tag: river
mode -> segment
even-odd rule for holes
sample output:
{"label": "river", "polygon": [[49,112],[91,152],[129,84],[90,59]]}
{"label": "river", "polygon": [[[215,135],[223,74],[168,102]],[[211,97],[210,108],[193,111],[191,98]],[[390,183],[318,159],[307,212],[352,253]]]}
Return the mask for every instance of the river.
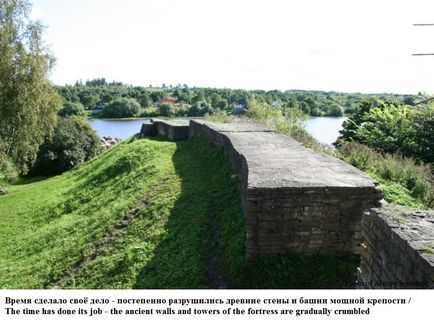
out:
{"label": "river", "polygon": [[338,138],[339,132],[342,128],[342,123],[348,118],[344,117],[311,117],[304,122],[306,128],[309,132],[315,139],[321,143],[325,144],[330,145]]}
{"label": "river", "polygon": [[[90,125],[95,129],[100,137],[107,136],[124,139],[134,134],[139,132],[143,123],[149,122],[149,119],[143,118],[145,119],[93,119],[89,120]],[[330,145],[336,140],[339,134],[339,130],[341,129],[343,121],[345,121],[346,117],[312,117],[303,122],[305,124],[306,128],[312,135],[315,139],[322,143]]]}

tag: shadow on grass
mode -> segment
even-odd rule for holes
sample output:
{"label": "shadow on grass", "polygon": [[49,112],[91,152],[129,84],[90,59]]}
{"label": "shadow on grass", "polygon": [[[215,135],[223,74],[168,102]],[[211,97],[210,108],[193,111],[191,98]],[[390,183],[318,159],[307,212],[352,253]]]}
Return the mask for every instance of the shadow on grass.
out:
{"label": "shadow on grass", "polygon": [[22,185],[26,185],[43,181],[49,178],[54,177],[52,176],[38,176],[36,177],[21,177],[14,181],[11,185],[19,186]]}
{"label": "shadow on grass", "polygon": [[207,223],[208,219],[209,185],[207,175],[209,166],[205,165],[202,157],[198,156],[194,149],[194,143],[189,140],[176,142],[177,148],[173,157],[176,173],[181,179],[181,193],[172,210],[165,228],[164,237],[154,252],[153,258],[141,270],[137,278],[134,288],[205,288],[209,287],[205,272],[206,264],[205,257],[209,239]]}

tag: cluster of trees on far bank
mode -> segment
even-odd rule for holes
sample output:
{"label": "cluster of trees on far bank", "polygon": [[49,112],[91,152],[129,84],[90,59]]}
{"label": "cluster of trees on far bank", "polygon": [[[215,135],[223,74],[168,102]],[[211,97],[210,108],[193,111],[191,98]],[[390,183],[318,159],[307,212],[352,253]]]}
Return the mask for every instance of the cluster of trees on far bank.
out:
{"label": "cluster of trees on far bank", "polygon": [[73,85],[58,86],[58,90],[63,99],[66,111],[72,112],[71,107],[75,107],[77,114],[86,114],[95,117],[107,118],[172,116],[201,116],[218,112],[222,112],[228,115],[245,113],[252,98],[259,100],[276,109],[284,110],[297,109],[309,116],[342,116],[354,113],[361,101],[371,98],[392,103],[412,105],[424,99],[423,95],[368,94],[295,90],[282,91],[278,90],[267,91],[259,90],[225,89],[189,87],[184,85],[153,87],[143,87],[126,85],[119,82],[108,82],[103,78],[88,81],[84,83],[80,81]]}

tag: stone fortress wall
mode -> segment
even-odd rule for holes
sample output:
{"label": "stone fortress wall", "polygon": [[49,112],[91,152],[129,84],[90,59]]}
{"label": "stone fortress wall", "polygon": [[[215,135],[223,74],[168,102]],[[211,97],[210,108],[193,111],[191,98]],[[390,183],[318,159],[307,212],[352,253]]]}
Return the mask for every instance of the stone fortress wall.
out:
{"label": "stone fortress wall", "polygon": [[[431,214],[422,212],[422,219],[415,210],[405,214],[407,222],[396,226],[398,212],[393,205],[382,205],[382,194],[376,183],[361,171],[342,161],[327,155],[305,148],[292,139],[256,124],[248,122],[217,124],[201,120],[191,120],[189,126],[182,126],[155,119],[152,124],[144,124],[141,131],[143,135],[164,135],[173,140],[179,140],[195,136],[200,136],[224,151],[234,172],[238,175],[242,207],[246,227],[245,258],[251,260],[266,256],[294,252],[309,254],[320,253],[331,254],[342,252],[359,254],[362,258],[359,281],[363,287],[403,288],[408,287],[429,288],[434,286],[434,222]],[[415,231],[416,223],[419,230]]]}
{"label": "stone fortress wall", "polygon": [[253,259],[269,255],[282,254],[290,251],[309,254],[316,253],[357,252],[360,246],[362,213],[372,207],[378,206],[382,196],[380,191],[371,179],[352,166],[330,156],[307,149],[288,137],[254,124],[247,123],[237,124],[215,124],[196,121],[190,121],[190,136],[199,135],[224,150],[231,164],[233,171],[237,173],[241,182],[241,199],[246,225],[246,258]]}
{"label": "stone fortress wall", "polygon": [[381,209],[372,209],[364,216],[362,226],[363,242],[361,252],[362,260],[359,277],[360,286],[367,288],[434,288],[434,211],[422,211],[386,203]]}

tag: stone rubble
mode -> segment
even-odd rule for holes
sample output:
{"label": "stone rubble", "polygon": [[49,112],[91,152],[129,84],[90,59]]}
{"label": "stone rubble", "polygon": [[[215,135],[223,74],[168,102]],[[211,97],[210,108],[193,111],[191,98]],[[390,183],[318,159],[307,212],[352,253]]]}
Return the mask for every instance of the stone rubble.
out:
{"label": "stone rubble", "polygon": [[114,138],[109,136],[105,136],[101,138],[101,148],[104,150],[106,150],[117,144],[121,142],[122,140],[118,138]]}

